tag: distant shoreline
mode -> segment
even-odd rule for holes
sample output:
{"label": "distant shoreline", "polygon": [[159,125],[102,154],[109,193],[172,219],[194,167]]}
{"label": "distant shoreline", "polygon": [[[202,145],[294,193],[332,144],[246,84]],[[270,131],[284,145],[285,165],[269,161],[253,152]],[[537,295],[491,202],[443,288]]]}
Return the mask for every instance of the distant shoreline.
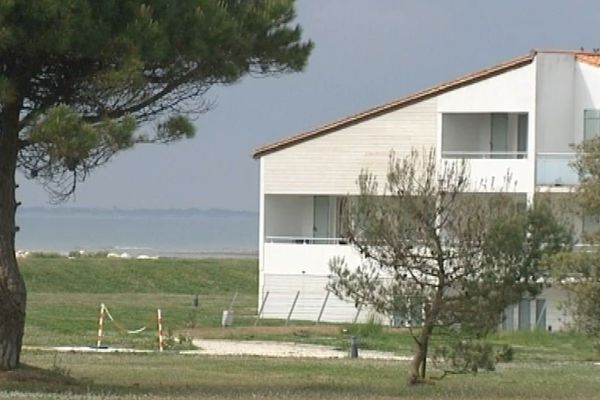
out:
{"label": "distant shoreline", "polygon": [[44,215],[55,216],[87,216],[110,217],[193,217],[237,218],[258,218],[258,213],[255,211],[214,208],[207,209],[191,208],[166,208],[162,209],[144,208],[127,209],[117,208],[98,208],[76,207],[42,207],[31,206],[18,208],[18,215],[33,215],[40,216]]}
{"label": "distant shoreline", "polygon": [[[155,258],[202,259],[220,259],[233,258],[237,259],[254,258],[258,258],[258,252],[256,251],[193,251],[159,251],[151,249],[134,249],[121,248],[117,249],[103,249],[85,250],[75,249],[71,250],[37,249],[32,250],[26,249],[16,249],[17,258],[27,258],[30,254],[41,255],[49,255],[47,256],[58,255],[64,257],[68,257],[71,253],[75,252],[79,253],[83,256],[94,256],[112,258],[134,259]],[[101,256],[104,252],[108,256]]]}
{"label": "distant shoreline", "polygon": [[98,253],[113,253],[112,257],[135,258],[139,256],[198,259],[203,258],[256,258],[258,254],[258,217],[254,214],[238,211],[185,209],[162,210],[140,209],[136,210],[56,208],[25,208],[19,211],[17,222],[20,228],[16,238],[16,248],[23,251],[60,254],[64,256],[82,251],[87,254]]}

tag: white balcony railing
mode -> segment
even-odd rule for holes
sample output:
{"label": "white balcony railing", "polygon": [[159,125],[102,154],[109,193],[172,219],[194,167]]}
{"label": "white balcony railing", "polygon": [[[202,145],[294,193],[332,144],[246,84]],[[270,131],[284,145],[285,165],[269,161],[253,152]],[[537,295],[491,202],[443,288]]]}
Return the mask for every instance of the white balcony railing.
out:
{"label": "white balcony railing", "polygon": [[286,236],[266,236],[265,243],[273,243],[296,244],[320,244],[339,245],[343,245],[348,243],[346,239],[340,238],[328,238],[308,237]]}
{"label": "white balcony railing", "polygon": [[575,158],[575,152],[545,152],[536,154],[536,185],[559,186],[569,186],[576,185],[579,181],[579,177],[577,173],[571,165]]}
{"label": "white balcony railing", "polygon": [[[466,159],[468,166],[468,170],[471,186],[468,190],[479,192],[527,192],[532,187],[534,179],[533,170],[529,161],[525,158],[479,158]],[[445,158],[441,160],[450,165],[455,162],[460,162],[459,159]]]}
{"label": "white balcony railing", "polygon": [[451,159],[527,159],[527,151],[509,151],[505,152],[489,151],[442,151],[442,158]]}
{"label": "white balcony railing", "polygon": [[343,257],[349,266],[355,266],[359,265],[361,258],[360,254],[353,246],[336,244],[303,244],[275,242],[266,241],[263,248],[264,253],[263,268],[266,273],[284,274],[315,275],[327,276],[330,274],[329,261],[334,257]]}

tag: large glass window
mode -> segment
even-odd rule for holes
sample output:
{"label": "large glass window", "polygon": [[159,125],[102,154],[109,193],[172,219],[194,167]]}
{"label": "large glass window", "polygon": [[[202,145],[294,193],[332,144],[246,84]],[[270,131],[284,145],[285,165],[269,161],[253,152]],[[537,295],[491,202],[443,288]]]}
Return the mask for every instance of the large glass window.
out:
{"label": "large glass window", "polygon": [[585,214],[583,217],[582,231],[583,235],[584,242],[588,236],[594,235],[598,235],[600,232],[600,216],[598,215]]}
{"label": "large glass window", "polygon": [[600,136],[600,109],[588,109],[584,111],[584,140],[595,138]]}
{"label": "large glass window", "polygon": [[518,117],[517,143],[517,149],[518,153],[517,158],[527,158],[528,129],[528,114],[519,114]]}
{"label": "large glass window", "polygon": [[314,209],[313,228],[314,238],[326,238],[330,237],[329,227],[330,223],[329,217],[330,199],[328,196],[314,196],[313,211]]}
{"label": "large glass window", "polygon": [[531,310],[530,299],[522,299],[518,306],[518,330],[531,330]]}
{"label": "large glass window", "polygon": [[[491,114],[491,148],[492,158],[507,158],[508,146],[508,114]],[[498,153],[500,154],[493,154]]]}
{"label": "large glass window", "polygon": [[536,299],[536,328],[544,330],[546,329],[546,314],[547,316],[546,309],[546,300],[544,299]]}

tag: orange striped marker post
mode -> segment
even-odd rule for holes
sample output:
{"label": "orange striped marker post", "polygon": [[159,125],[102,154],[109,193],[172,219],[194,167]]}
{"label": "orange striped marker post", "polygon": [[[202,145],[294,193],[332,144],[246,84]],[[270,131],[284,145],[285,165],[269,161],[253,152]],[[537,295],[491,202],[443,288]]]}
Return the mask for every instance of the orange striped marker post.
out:
{"label": "orange striped marker post", "polygon": [[157,308],[157,314],[158,332],[158,336],[159,352],[163,351],[164,344],[163,331],[163,327],[161,310]]}
{"label": "orange striped marker post", "polygon": [[97,339],[97,348],[100,348],[103,336],[103,327],[104,319],[105,307],[104,303],[101,303],[100,307],[99,316],[98,328]]}

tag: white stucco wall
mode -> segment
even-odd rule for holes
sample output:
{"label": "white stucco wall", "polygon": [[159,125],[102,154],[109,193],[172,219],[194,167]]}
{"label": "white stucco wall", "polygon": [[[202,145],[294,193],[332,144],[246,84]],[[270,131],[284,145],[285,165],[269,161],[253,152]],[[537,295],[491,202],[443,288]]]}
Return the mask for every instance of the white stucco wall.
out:
{"label": "white stucco wall", "polygon": [[387,172],[390,149],[395,149],[399,156],[406,154],[413,148],[420,150],[435,147],[437,120],[436,99],[429,99],[310,140],[299,143],[262,157],[264,168],[264,183],[265,193],[280,194],[292,193],[317,195],[322,194],[355,194],[359,191],[356,182],[362,169],[367,169],[378,176],[382,182]]}
{"label": "white stucco wall", "polygon": [[575,75],[574,84],[575,88],[574,109],[573,140],[576,144],[583,140],[584,126],[584,109],[600,109],[600,67],[594,66],[580,62],[575,62]]}
{"label": "white stucco wall", "polygon": [[470,173],[470,190],[477,192],[507,192],[526,193],[533,189],[532,183],[534,179],[534,174],[529,160],[525,159],[472,159],[468,161]]}
{"label": "white stucco wall", "polygon": [[538,74],[537,87],[537,133],[536,138],[537,152],[562,152],[569,151],[569,145],[575,141],[573,128],[574,120],[574,88],[575,66],[574,56],[570,54],[547,54],[541,53],[536,57]]}
{"label": "white stucco wall", "polygon": [[359,266],[361,259],[359,254],[351,245],[312,244],[264,243],[265,249],[264,272],[268,274],[276,274],[299,275],[303,273],[310,275],[316,275],[325,276],[329,275],[329,261],[334,257],[344,257],[349,266]]}
{"label": "white stucco wall", "polygon": [[509,71],[504,73],[451,91],[438,96],[438,111],[443,113],[486,112],[534,112],[535,102],[535,61],[530,64]]}
{"label": "white stucco wall", "polygon": [[559,330],[567,328],[571,320],[566,314],[562,306],[562,304],[566,301],[567,297],[566,292],[557,287],[551,287],[543,290],[543,291],[538,297],[546,300],[547,311],[546,318],[546,329]]}

